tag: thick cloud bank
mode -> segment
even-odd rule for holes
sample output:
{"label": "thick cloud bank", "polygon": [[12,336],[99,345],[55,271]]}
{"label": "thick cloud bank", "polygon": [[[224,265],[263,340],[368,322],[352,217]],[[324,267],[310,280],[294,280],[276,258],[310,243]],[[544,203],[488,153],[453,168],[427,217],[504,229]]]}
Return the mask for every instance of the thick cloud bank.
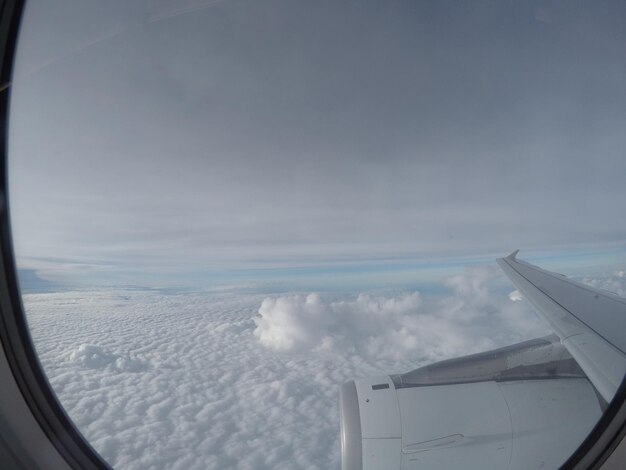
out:
{"label": "thick cloud bank", "polygon": [[[372,297],[366,294],[361,294],[354,300],[329,302],[324,300],[317,294],[312,293],[306,296],[290,296],[274,298],[267,298],[263,301],[259,310],[260,318],[254,319],[257,326],[254,333],[262,344],[271,348],[284,351],[315,349],[332,349],[337,342],[345,343],[342,345],[357,350],[371,338],[384,334],[395,336],[401,336],[408,333],[406,327],[408,316],[416,314],[420,303],[419,293],[415,292],[394,298]],[[401,343],[414,343],[415,338],[408,336]]]}
{"label": "thick cloud bank", "polygon": [[377,296],[361,294],[352,299],[328,300],[317,294],[268,297],[261,304],[254,334],[265,347],[281,352],[328,351],[344,354],[357,354],[372,360],[393,360],[400,364],[406,363],[407,359],[422,362],[494,347],[503,343],[517,341],[542,332],[543,326],[528,310],[526,305],[511,303],[518,298],[495,293],[491,285],[494,278],[501,275],[497,268],[480,267],[450,278],[445,282],[451,294],[424,302],[418,292],[403,293],[395,296]]}
{"label": "thick cloud bank", "polygon": [[[52,386],[74,422],[105,459],[118,469],[339,469],[338,385],[351,378],[407,371],[434,360],[484,350],[548,333],[547,327],[537,319],[526,302],[511,301],[499,270],[479,267],[447,280],[448,293],[435,296],[410,292],[376,295],[365,293],[351,296],[295,295],[273,297],[223,294],[166,295],[153,292],[115,290],[24,295],[24,300],[36,348]],[[626,278],[615,275],[594,282],[600,287],[623,289]]]}

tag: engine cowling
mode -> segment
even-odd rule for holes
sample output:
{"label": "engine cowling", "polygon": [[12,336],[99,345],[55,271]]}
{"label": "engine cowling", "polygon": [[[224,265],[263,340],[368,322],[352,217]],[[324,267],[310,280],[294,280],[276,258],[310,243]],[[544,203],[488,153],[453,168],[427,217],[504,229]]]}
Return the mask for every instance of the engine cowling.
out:
{"label": "engine cowling", "polygon": [[359,379],[343,384],[340,391],[340,409],[342,470],[370,470],[442,468],[491,468],[495,469],[558,468],[579,445],[600,417],[604,403],[576,363],[555,337],[549,337],[462,358],[444,361],[400,375]]}

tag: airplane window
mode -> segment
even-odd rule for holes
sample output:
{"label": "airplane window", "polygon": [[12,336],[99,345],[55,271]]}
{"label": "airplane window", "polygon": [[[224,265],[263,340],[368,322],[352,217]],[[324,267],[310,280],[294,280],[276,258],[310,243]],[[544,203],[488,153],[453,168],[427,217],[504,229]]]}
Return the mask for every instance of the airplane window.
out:
{"label": "airplane window", "polygon": [[626,188],[625,4],[617,2],[333,2],[224,0],[60,2],[29,1],[24,9],[10,90],[8,177],[11,224],[22,301],[34,346],[51,387],[76,427],[112,468],[277,469],[558,468],[570,458],[610,407],[626,371]]}

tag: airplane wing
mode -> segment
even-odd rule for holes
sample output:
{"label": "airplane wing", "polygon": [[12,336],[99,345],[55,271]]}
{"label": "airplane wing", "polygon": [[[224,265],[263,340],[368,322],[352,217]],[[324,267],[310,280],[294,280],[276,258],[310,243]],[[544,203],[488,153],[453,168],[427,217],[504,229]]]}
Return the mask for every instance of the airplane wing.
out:
{"label": "airplane wing", "polygon": [[519,260],[514,253],[497,261],[499,265],[541,317],[550,324],[555,334],[491,351],[439,362],[402,374],[347,381],[340,389],[340,410],[342,470],[362,470],[444,468],[491,468],[496,469],[557,468],[570,456],[591,430],[614,395],[626,371],[626,300],[614,294],[589,287]]}
{"label": "airplane wing", "polygon": [[626,369],[626,300],[610,292],[596,289],[569,279],[562,275],[549,272],[531,264],[516,259],[517,251],[497,261],[501,268],[526,299],[532,304],[538,314],[549,323],[553,330],[599,392],[607,402],[611,400],[624,377]]}

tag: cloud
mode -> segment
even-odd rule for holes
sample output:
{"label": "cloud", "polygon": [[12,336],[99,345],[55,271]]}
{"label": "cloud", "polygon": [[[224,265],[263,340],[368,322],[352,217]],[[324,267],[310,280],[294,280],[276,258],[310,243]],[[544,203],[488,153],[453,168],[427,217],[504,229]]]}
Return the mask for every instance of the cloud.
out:
{"label": "cloud", "polygon": [[599,277],[583,277],[581,282],[591,285],[591,286],[605,290],[623,297],[626,297],[626,278],[624,275],[624,270],[618,270],[610,274],[606,273]]}
{"label": "cloud", "polygon": [[519,290],[514,290],[508,296],[511,301],[515,302],[523,300],[522,294],[521,294]]}
{"label": "cloud", "polygon": [[142,469],[225,469],[294,468],[323,470],[336,466],[338,459],[337,385],[360,373],[372,373],[375,367],[354,357],[344,358],[293,353],[286,357],[260,346],[253,334],[256,311],[263,298],[255,295],[237,296],[222,293],[171,295],[143,291],[104,290],[24,295],[25,308],[36,348],[52,387],[74,422],[101,455],[115,468]]}
{"label": "cloud", "polygon": [[[39,272],[46,279],[119,278],[120,271],[165,272],[164,267],[185,267],[191,271],[213,265],[248,268],[258,263],[306,261],[310,263],[457,256],[509,250],[511,243],[538,249],[584,246],[597,249],[625,240],[626,219],[614,216],[623,212],[623,187],[626,108],[614,100],[622,94],[625,67],[618,40],[623,31],[613,15],[584,2],[555,14],[553,28],[537,27],[535,17],[546,21],[549,13],[529,4],[512,16],[504,4],[463,8],[407,2],[380,14],[379,7],[333,2],[301,2],[286,9],[281,2],[228,2],[107,39],[85,50],[84,45],[152,18],[215,3],[196,0],[180,2],[106,2],[70,2],[30,5],[24,18],[15,69],[16,77],[58,58],[66,58],[12,85],[9,169],[12,223],[17,259],[46,260],[51,265]],[[178,272],[169,272],[171,282],[176,282]]]}
{"label": "cloud", "polygon": [[[217,292],[179,295],[137,290],[110,290],[28,294],[23,297],[35,346],[53,389],[81,432],[113,467],[129,469],[339,469],[338,385],[351,378],[404,372],[436,360],[476,352],[547,334],[549,330],[536,316],[526,302],[511,301],[498,269],[477,267],[446,280],[447,291],[438,295],[409,292],[329,296],[318,294],[277,296]],[[613,275],[591,280],[600,286],[622,278]]]}
{"label": "cloud", "polygon": [[[417,309],[421,303],[419,293],[415,292],[402,295],[396,298],[374,297],[361,293],[355,300],[325,301],[317,294],[313,293],[306,296],[296,295],[264,299],[259,310],[260,317],[255,318],[256,328],[253,333],[263,345],[280,351],[302,350],[319,348],[324,349],[332,348],[338,341],[343,343],[350,342],[351,349],[358,350],[361,342],[376,335],[380,332],[389,330],[401,335],[404,319],[409,315],[417,313]],[[404,340],[413,341],[409,337]]]}
{"label": "cloud", "polygon": [[139,372],[145,369],[145,364],[141,361],[132,358],[111,353],[98,346],[87,344],[81,344],[67,355],[69,361],[80,365],[87,368],[98,369],[106,368],[115,371]]}
{"label": "cloud", "polygon": [[374,296],[363,293],[352,299],[328,300],[317,294],[269,297],[263,300],[256,317],[254,335],[264,347],[283,352],[328,350],[343,354],[358,354],[364,357],[401,361],[411,358],[422,361],[426,358],[433,360],[492,347],[543,332],[546,328],[523,304],[515,305],[510,303],[506,296],[494,290],[493,281],[501,276],[497,268],[477,267],[447,279],[444,284],[450,289],[450,294],[425,303],[418,292],[403,293],[395,296]]}

